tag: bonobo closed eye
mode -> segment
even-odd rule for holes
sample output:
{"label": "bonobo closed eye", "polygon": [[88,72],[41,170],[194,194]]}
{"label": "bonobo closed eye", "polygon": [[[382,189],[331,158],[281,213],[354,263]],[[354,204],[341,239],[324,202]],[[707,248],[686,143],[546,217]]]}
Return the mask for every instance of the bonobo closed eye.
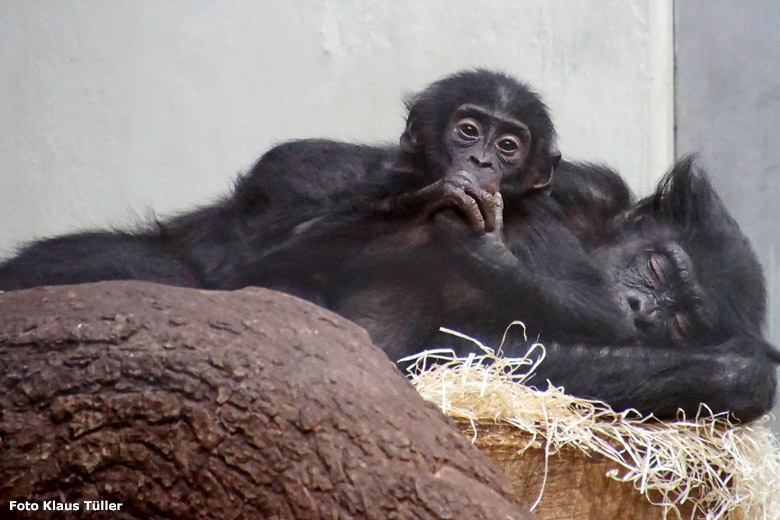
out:
{"label": "bonobo closed eye", "polygon": [[[635,257],[636,266],[624,265],[615,277],[622,288],[636,327],[646,342],[679,344],[689,343],[694,339],[693,334],[697,325],[706,322],[702,291],[696,282],[686,275],[691,269],[691,260],[677,244],[665,243],[665,250],[642,250]],[[613,256],[614,265],[622,265]],[[614,254],[618,248],[612,248]]]}

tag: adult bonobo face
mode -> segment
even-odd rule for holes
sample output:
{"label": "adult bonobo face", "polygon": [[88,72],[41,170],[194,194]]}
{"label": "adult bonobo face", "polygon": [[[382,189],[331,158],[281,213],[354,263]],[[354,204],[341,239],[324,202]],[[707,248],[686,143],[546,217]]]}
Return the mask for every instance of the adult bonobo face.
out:
{"label": "adult bonobo face", "polygon": [[712,344],[741,333],[760,333],[765,313],[765,296],[764,281],[759,263],[750,245],[726,210],[704,174],[694,169],[692,157],[679,162],[664,178],[655,194],[641,201],[616,224],[616,229],[608,244],[595,252],[596,258],[608,266],[611,277],[620,291],[627,311],[632,316],[642,343],[679,346]]}
{"label": "adult bonobo face", "polygon": [[400,140],[402,149],[407,153],[416,154],[424,161],[436,179],[464,177],[479,188],[489,193],[518,194],[548,185],[560,156],[554,145],[555,133],[547,108],[538,96],[527,86],[506,75],[485,70],[478,70],[455,74],[437,82],[407,102],[409,112],[406,128]]}

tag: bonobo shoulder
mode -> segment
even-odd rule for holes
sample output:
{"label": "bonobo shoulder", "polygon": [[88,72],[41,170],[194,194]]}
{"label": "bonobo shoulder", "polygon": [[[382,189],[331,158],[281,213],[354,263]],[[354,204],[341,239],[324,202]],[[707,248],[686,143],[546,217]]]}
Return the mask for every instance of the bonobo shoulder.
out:
{"label": "bonobo shoulder", "polygon": [[399,153],[396,146],[376,146],[321,139],[305,139],[286,142],[271,149],[260,158],[249,172],[238,179],[233,196],[248,210],[257,210],[268,206],[283,210],[300,208],[305,212],[319,208],[334,208],[346,202],[366,180],[367,176],[380,174],[386,163]]}
{"label": "bonobo shoulder", "polygon": [[629,209],[633,201],[633,195],[621,176],[609,167],[599,164],[562,161],[556,170],[552,187],[550,191],[550,198],[558,205],[562,220],[587,248],[596,245],[612,227],[616,217]]}
{"label": "bonobo shoulder", "polygon": [[614,170],[604,165],[593,163],[583,163],[567,161],[561,161],[556,169],[551,196],[565,206],[573,205],[579,207],[584,205],[590,207],[595,205],[604,208],[604,211],[614,214],[621,212],[629,208],[633,201],[633,194],[621,176]]}

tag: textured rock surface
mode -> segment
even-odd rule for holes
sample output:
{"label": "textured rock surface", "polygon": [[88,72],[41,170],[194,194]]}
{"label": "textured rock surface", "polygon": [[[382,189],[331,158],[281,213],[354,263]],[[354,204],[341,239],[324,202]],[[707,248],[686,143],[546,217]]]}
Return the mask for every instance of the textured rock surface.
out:
{"label": "textured rock surface", "polygon": [[[91,285],[50,287],[0,294],[0,510],[7,515],[10,500],[80,503],[90,499],[123,503],[120,512],[105,513],[105,518],[416,518],[533,518],[514,502],[509,485],[434,407],[425,403],[358,326],[313,305],[279,293],[258,289],[229,292],[210,292],[133,282],[107,282]],[[40,511],[25,514],[43,519],[51,514]],[[81,519],[84,506],[78,513],[64,513]]]}

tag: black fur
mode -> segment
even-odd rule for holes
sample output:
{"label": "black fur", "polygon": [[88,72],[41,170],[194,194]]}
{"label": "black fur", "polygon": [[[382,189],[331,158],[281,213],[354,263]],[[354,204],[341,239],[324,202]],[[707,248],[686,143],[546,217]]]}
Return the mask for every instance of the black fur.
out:
{"label": "black fur", "polygon": [[[267,278],[298,294],[319,294],[321,303],[362,325],[394,360],[426,348],[450,347],[463,354],[475,349],[473,344],[436,331],[442,325],[471,335],[490,345],[498,345],[508,323],[519,318],[526,324],[529,337],[543,341],[548,353],[531,382],[545,388],[548,380],[576,395],[604,400],[617,409],[634,408],[669,419],[681,409],[691,418],[703,403],[716,412],[728,411],[745,422],[769,411],[775,399],[777,351],[760,335],[766,307],[764,283],[757,257],[703,174],[686,158],[662,179],[655,194],[633,205],[627,187],[615,173],[601,166],[561,163],[551,194],[531,193],[506,205],[503,232],[475,233],[459,213],[443,209],[430,220],[407,219],[391,223],[358,215],[328,215],[311,222],[269,251],[266,266],[277,270]],[[653,278],[647,256],[674,252],[683,264],[663,263],[663,279]],[[621,340],[609,330],[625,319],[636,323],[635,335]],[[530,343],[513,334],[503,349],[509,355],[523,354]],[[655,309],[632,307],[635,290],[659,300]],[[618,302],[619,311],[599,307],[606,295]],[[653,319],[650,327],[641,326],[649,316]],[[688,323],[678,331],[677,321]]]}
{"label": "black fur", "polygon": [[[436,332],[442,324],[495,344],[510,321],[520,319],[547,344],[547,359],[539,368],[536,381],[544,387],[547,379],[575,394],[602,399],[619,408],[634,407],[663,416],[673,415],[679,406],[692,415],[700,402],[748,421],[771,407],[775,390],[777,353],[760,337],[765,311],[764,282],[754,253],[702,173],[696,172],[690,160],[681,163],[665,178],[654,195],[632,206],[626,185],[608,168],[561,163],[551,190],[533,189],[546,183],[558,161],[551,124],[544,105],[527,87],[499,74],[478,70],[444,79],[411,101],[408,122],[399,146],[378,147],[326,141],[296,141],[270,150],[224,200],[133,233],[102,231],[70,235],[37,242],[0,266],[0,289],[130,278],[200,288],[229,289],[258,285],[284,290],[324,305],[363,325],[393,359],[429,347],[473,348]],[[453,135],[452,116],[465,104],[505,113],[529,127],[528,156],[506,168],[493,166],[500,152],[487,156],[445,140]],[[514,339],[506,349],[510,354],[524,351],[527,342]]]}
{"label": "black fur", "polygon": [[[464,212],[477,226],[482,219],[491,227],[496,213],[494,194],[485,190],[498,174],[501,188],[519,195],[533,189],[535,184],[547,184],[560,155],[554,147],[554,130],[545,105],[530,88],[503,74],[478,69],[453,75],[437,82],[409,101],[409,117],[401,139],[405,146],[369,146],[322,140],[294,141],[280,145],[264,155],[249,173],[239,179],[232,194],[218,202],[164,222],[157,222],[136,233],[101,231],[75,234],[30,244],[13,258],[0,265],[0,291],[49,284],[75,283],[116,279],[132,279],[216,289],[230,289],[266,283],[267,278],[260,274],[269,249],[287,237],[295,228],[322,214],[368,215],[390,223],[400,217],[430,213],[441,205],[450,205]],[[451,113],[466,103],[477,105],[502,117],[518,119],[528,127],[530,152],[523,162],[506,163],[499,158],[489,166],[475,166],[468,153],[458,160],[458,152],[470,149],[451,143]],[[308,298],[318,300],[319,296],[311,293]]]}
{"label": "black fur", "polygon": [[[560,209],[563,220],[583,238],[592,258],[607,271],[612,289],[637,327],[634,341],[619,343],[583,338],[573,341],[561,337],[558,330],[542,330],[540,338],[547,348],[546,357],[531,382],[545,388],[548,380],[575,395],[603,400],[617,409],[633,408],[665,418],[674,417],[680,408],[690,417],[696,414],[702,402],[715,412],[729,411],[740,420],[749,421],[768,411],[774,403],[776,387],[776,368],[780,355],[762,336],[766,297],[761,267],[751,246],[725,208],[704,173],[696,169],[691,158],[685,158],[661,180],[655,193],[628,208],[618,177],[599,167],[562,164],[551,198],[566,205]],[[517,241],[512,228],[528,229],[526,225],[506,215],[506,246],[517,254],[529,248],[538,251],[538,245],[528,244],[526,238]],[[504,308],[516,307],[511,298],[512,287],[505,287],[502,298],[495,292],[483,294],[481,300],[496,308],[483,308],[483,315],[496,315]],[[499,323],[484,322],[470,325],[473,336],[496,345],[500,338]],[[440,334],[425,347],[453,346],[463,351],[472,347]],[[483,251],[484,263],[463,277],[487,273],[492,259],[504,253]],[[602,236],[600,242],[582,226],[582,216],[594,214],[594,230]],[[504,348],[510,354],[521,354],[529,344],[516,338]],[[495,270],[496,279],[508,283],[512,274]],[[462,246],[472,251],[480,250],[460,235]],[[566,248],[556,248],[559,255],[565,255]],[[515,297],[523,297],[518,286]]]}

